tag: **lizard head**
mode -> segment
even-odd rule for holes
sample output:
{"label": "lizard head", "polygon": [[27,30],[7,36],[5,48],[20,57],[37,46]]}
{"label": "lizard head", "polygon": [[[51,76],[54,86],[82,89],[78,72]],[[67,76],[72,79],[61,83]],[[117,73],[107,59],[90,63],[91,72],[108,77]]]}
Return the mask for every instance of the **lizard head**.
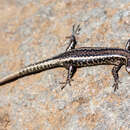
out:
{"label": "lizard head", "polygon": [[130,75],[130,38],[127,42],[125,50],[126,49],[128,52],[128,58],[126,66],[126,70]]}

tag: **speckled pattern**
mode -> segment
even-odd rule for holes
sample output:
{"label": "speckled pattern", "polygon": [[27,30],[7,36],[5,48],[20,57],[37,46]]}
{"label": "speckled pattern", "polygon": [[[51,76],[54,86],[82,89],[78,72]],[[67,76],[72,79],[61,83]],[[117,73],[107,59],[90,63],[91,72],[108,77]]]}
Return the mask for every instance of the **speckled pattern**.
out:
{"label": "speckled pattern", "polygon": [[[112,83],[113,85],[113,78],[111,75],[112,66],[99,66],[93,67],[79,69],[75,75],[72,83],[62,90],[60,89],[63,85],[59,82],[65,81],[67,73],[66,69],[58,68],[51,70],[45,71],[41,73],[22,78],[16,81],[0,87],[0,130],[20,130],[24,129],[31,130],[55,130],[59,129],[68,130],[88,130],[92,129],[97,130],[102,130],[106,129],[111,130],[115,129],[126,130],[130,128],[129,119],[130,121],[130,77],[123,67],[119,73],[121,82],[117,91],[113,93]],[[87,46],[90,47],[115,47],[124,48],[127,41],[130,37],[130,4],[128,0],[77,0],[31,0],[1,0],[0,3],[0,78],[1,78],[26,66],[53,56],[65,51],[66,47],[68,46],[65,37],[71,35],[71,29],[73,24],[81,24],[82,29],[77,39],[78,43],[77,47]]]}

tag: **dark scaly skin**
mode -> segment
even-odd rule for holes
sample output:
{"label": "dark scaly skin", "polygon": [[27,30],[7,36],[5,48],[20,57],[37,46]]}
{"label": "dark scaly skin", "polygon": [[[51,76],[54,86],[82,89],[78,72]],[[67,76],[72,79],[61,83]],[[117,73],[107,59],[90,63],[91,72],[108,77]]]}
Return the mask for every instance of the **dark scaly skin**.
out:
{"label": "dark scaly skin", "polygon": [[67,79],[62,88],[62,89],[68,84],[70,84],[70,82],[77,69],[77,68],[84,67],[100,65],[114,65],[113,69],[112,70],[112,74],[114,78],[114,85],[113,83],[114,90],[115,92],[117,88],[118,89],[119,78],[118,73],[120,69],[124,64],[126,67],[127,72],[130,73],[130,40],[128,40],[126,47],[126,49],[114,48],[93,47],[84,47],[75,49],[75,47],[77,43],[76,38],[75,36],[79,33],[80,29],[79,24],[76,29],[74,25],[73,28],[72,34],[69,38],[69,45],[66,50],[66,52],[60,54],[49,59],[38,62],[30,65],[17,72],[6,77],[1,80],[0,81],[0,85],[2,85],[4,84],[25,76],[43,71],[50,69],[52,69],[58,67],[63,67],[67,69],[68,71]]}

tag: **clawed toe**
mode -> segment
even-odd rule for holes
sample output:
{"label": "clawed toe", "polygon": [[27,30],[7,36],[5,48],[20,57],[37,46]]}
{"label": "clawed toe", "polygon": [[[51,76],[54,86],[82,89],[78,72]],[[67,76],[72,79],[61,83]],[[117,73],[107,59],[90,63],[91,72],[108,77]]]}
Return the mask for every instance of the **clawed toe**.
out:
{"label": "clawed toe", "polygon": [[114,93],[119,87],[119,85],[117,84],[121,83],[119,80],[115,82],[112,87],[114,88]]}
{"label": "clawed toe", "polygon": [[112,87],[114,88],[114,93],[118,88],[118,83],[114,83]]}
{"label": "clawed toe", "polygon": [[65,88],[68,83],[70,87],[71,85],[71,81],[73,81],[73,79],[69,80],[65,81],[67,82],[61,82],[59,83],[64,85],[60,88],[63,89]]}
{"label": "clawed toe", "polygon": [[75,23],[73,26],[72,33],[74,35],[79,35],[80,29],[81,31],[80,24],[76,26],[75,27]]}
{"label": "clawed toe", "polygon": [[71,87],[71,85],[70,82],[62,82],[62,84],[65,84],[60,88],[63,89],[64,89],[68,83]]}
{"label": "clawed toe", "polygon": [[81,31],[80,24],[76,26],[75,25],[74,23],[72,30],[72,35],[70,36],[66,36],[67,39],[69,39],[73,40],[75,35],[79,35],[80,29]]}

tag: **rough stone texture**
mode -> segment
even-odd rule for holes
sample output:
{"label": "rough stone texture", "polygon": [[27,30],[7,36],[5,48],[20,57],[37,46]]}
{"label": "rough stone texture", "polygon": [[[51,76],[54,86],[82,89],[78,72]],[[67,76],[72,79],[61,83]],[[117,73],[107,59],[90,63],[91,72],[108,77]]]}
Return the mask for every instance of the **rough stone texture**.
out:
{"label": "rough stone texture", "polygon": [[[112,83],[113,85],[113,79],[111,73],[112,66],[98,66],[96,67],[82,68],[78,70],[73,79],[72,86],[68,86],[63,90],[59,89],[62,85],[59,83],[66,80],[66,70],[62,68],[58,68],[53,70],[49,70],[44,72],[26,77],[0,87],[0,130],[59,130],[57,129],[66,130],[118,130],[116,129],[125,130],[130,129],[130,77],[123,66],[119,74],[121,82],[120,87],[117,92],[113,92]],[[73,24],[81,24],[82,29],[78,38],[79,43],[76,47],[85,46],[120,47],[120,48],[124,48],[127,40],[130,38],[130,0],[51,0],[0,0],[0,78],[1,78],[31,63],[48,58],[65,51],[67,45],[65,42],[65,37],[71,34],[71,29]]]}

